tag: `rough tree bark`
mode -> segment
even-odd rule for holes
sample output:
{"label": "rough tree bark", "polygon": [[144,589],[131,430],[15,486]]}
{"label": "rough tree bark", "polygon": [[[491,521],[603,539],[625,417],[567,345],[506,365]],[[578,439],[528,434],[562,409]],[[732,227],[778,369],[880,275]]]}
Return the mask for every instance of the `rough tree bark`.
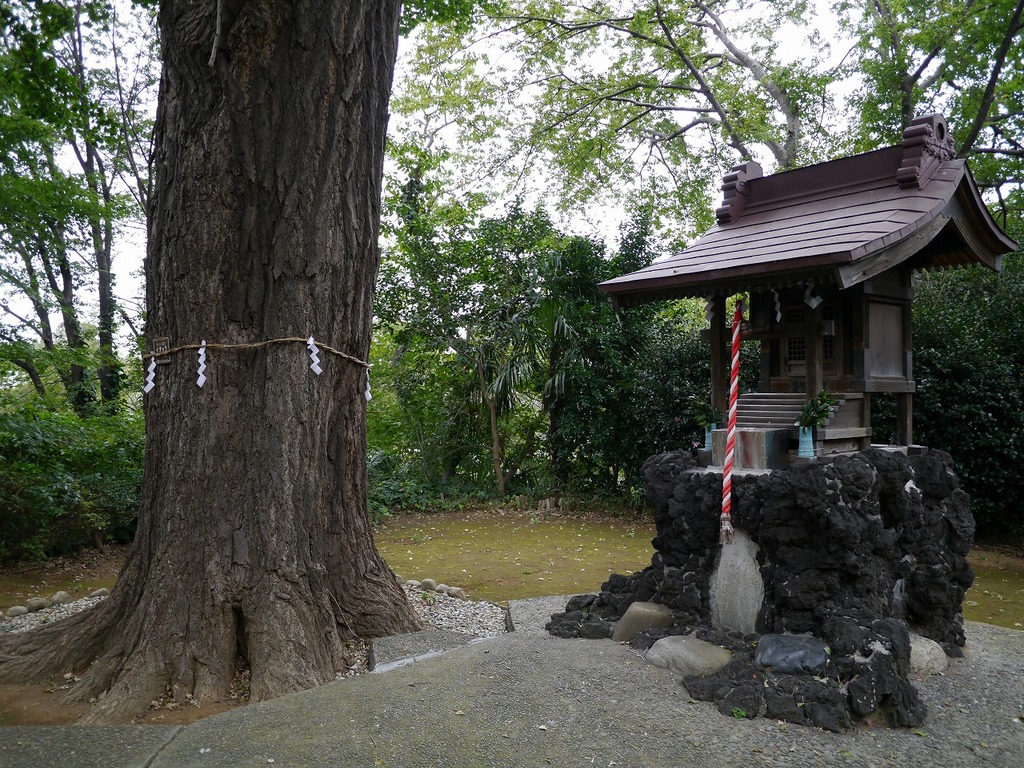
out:
{"label": "rough tree bark", "polygon": [[[167,690],[211,701],[227,695],[240,660],[249,663],[254,701],[330,681],[345,662],[347,641],[416,629],[417,620],[392,572],[376,552],[366,509],[364,368],[325,351],[322,376],[312,374],[304,344],[285,342],[252,348],[210,350],[205,388],[196,387],[196,351],[175,352],[157,373],[156,388],[146,395],[147,447],[142,506],[135,544],[111,597],[97,608],[42,630],[0,640],[0,680],[25,680],[73,670],[82,677],[70,696],[80,700],[106,693],[85,717],[88,722],[121,721]],[[168,336],[172,347],[196,343],[243,344],[308,335],[362,360],[368,354],[387,105],[396,50],[400,0],[207,0],[164,0],[159,13],[165,57],[157,131],[157,184],[147,268],[148,337]]]}

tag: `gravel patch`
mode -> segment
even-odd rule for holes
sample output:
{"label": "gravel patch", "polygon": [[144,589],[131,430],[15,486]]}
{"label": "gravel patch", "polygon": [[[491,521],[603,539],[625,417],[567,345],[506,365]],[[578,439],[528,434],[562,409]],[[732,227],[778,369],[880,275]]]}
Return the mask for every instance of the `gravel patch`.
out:
{"label": "gravel patch", "polygon": [[480,637],[491,637],[505,633],[507,629],[506,610],[500,606],[486,601],[475,601],[458,599],[438,592],[428,591],[406,584],[404,588],[410,602],[424,623],[435,628],[471,634]]}
{"label": "gravel patch", "polygon": [[25,632],[41,626],[55,622],[96,605],[106,599],[106,595],[86,597],[76,601],[50,606],[52,607],[10,618],[6,618],[0,615],[0,632]]}
{"label": "gravel patch", "polygon": [[[491,637],[505,633],[507,629],[506,609],[490,602],[458,599],[438,592],[426,591],[405,584],[405,590],[410,602],[424,623],[435,628],[465,633],[481,637]],[[10,618],[0,617],[0,632],[25,632],[40,626],[55,622],[96,605],[104,600],[105,596],[90,597]]]}

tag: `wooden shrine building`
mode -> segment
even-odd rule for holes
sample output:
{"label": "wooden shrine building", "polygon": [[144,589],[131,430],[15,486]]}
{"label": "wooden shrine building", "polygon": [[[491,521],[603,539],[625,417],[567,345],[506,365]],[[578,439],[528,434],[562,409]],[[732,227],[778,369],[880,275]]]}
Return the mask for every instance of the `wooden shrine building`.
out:
{"label": "wooden shrine building", "polygon": [[743,163],[726,175],[716,224],[690,248],[651,266],[601,284],[618,306],[627,307],[650,301],[703,296],[711,308],[712,405],[726,413],[728,360],[725,300],[731,295],[749,292],[748,325],[742,338],[760,341],[761,355],[759,392],[741,396],[737,424],[751,430],[786,429],[795,440],[794,420],[804,402],[825,387],[840,401],[826,427],[815,431],[815,453],[856,451],[871,444],[870,401],[871,393],[896,393],[899,405],[898,443],[912,445],[912,397],[915,389],[911,348],[912,271],[982,264],[998,272],[1003,254],[1014,251],[1017,245],[1000,230],[986,208],[965,160],[955,158],[954,145],[943,116],[930,115],[914,119],[899,145],[763,177],[757,162]]}

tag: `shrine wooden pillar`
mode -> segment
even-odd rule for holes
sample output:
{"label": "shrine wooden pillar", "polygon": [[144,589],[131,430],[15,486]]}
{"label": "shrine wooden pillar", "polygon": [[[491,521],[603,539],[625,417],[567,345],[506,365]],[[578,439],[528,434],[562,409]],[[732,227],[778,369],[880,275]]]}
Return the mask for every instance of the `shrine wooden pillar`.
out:
{"label": "shrine wooden pillar", "polygon": [[910,393],[900,393],[897,397],[897,445],[908,446],[913,445],[913,426],[912,411],[913,395]]}
{"label": "shrine wooden pillar", "polygon": [[726,348],[726,308],[724,296],[714,296],[711,300],[713,313],[709,335],[711,351],[710,359],[711,367],[711,405],[725,416],[727,412],[727,397],[728,391],[727,378],[729,367],[729,360]]}
{"label": "shrine wooden pillar", "polygon": [[807,319],[805,325],[806,348],[805,367],[805,386],[807,398],[811,399],[819,393],[824,386],[823,363],[823,342],[819,327],[822,314],[822,304],[814,308],[808,306]]}

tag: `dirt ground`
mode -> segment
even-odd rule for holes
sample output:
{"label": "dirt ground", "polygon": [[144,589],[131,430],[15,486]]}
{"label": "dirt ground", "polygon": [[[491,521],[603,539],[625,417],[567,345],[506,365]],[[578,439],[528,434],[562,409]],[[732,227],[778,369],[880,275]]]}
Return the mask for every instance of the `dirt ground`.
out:
{"label": "dirt ground", "polygon": [[[61,701],[61,690],[52,684],[2,684],[0,688],[0,726],[29,725],[64,725],[73,724],[90,708],[88,703],[67,704]],[[183,725],[244,705],[238,701],[208,703],[198,707],[157,702],[144,714],[133,721],[138,724],[163,725]]]}
{"label": "dirt ground", "polygon": [[89,548],[73,555],[56,557],[44,563],[18,563],[0,568],[0,610],[5,610],[13,605],[22,604],[30,597],[51,595],[58,590],[67,591],[75,600],[85,597],[96,589],[102,587],[112,587],[124,563],[128,550],[128,545],[107,545],[102,550]]}

